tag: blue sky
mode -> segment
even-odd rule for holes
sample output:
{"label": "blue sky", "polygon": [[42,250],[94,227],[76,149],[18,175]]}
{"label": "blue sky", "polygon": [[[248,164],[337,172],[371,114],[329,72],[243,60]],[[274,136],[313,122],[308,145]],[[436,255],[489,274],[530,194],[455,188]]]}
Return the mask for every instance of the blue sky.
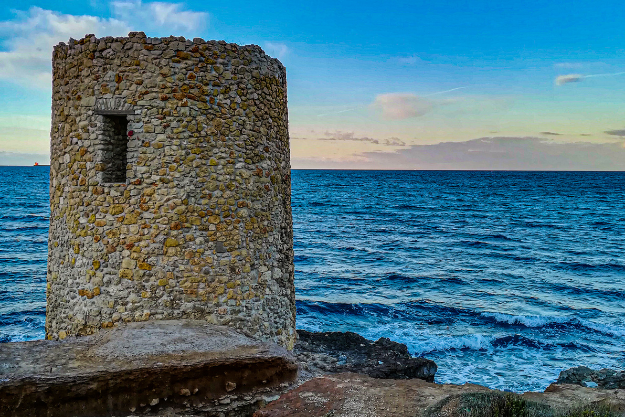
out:
{"label": "blue sky", "polygon": [[49,64],[52,44],[92,32],[99,36],[126,34],[130,30],[143,30],[150,36],[180,35],[259,45],[287,66],[293,168],[359,168],[452,169],[625,169],[625,56],[625,6],[615,1],[592,2],[536,1],[514,2],[490,1],[388,2],[216,2],[62,1],[37,2],[17,0],[0,10],[0,164],[20,164],[47,158],[50,103]]}

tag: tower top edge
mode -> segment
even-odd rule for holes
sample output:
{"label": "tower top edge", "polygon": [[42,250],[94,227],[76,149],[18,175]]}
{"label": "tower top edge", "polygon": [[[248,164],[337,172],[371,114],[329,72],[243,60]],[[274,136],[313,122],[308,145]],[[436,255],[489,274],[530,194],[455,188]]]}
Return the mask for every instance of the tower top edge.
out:
{"label": "tower top edge", "polygon": [[192,39],[187,39],[182,36],[154,37],[149,37],[143,32],[129,32],[128,36],[116,37],[112,36],[98,37],[93,34],[87,34],[79,40],[71,38],[67,42],[60,42],[52,48],[56,51],[62,51],[66,52],[76,49],[81,49],[85,45],[102,42],[110,43],[117,42],[124,44],[130,42],[134,42],[149,45],[167,44],[183,50],[197,46],[206,45],[212,49],[217,48],[227,50],[225,51],[258,53],[271,59],[284,66],[277,58],[272,57],[263,50],[261,46],[254,44],[241,45],[234,43],[230,43],[223,40],[205,40],[202,38],[196,37]]}

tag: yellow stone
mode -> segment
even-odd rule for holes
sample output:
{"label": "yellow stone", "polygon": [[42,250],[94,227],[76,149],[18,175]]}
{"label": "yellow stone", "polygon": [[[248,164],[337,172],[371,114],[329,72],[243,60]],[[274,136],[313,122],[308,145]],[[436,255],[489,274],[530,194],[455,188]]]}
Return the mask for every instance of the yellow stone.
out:
{"label": "yellow stone", "polygon": [[94,260],[92,263],[94,270],[98,270],[99,269],[101,265],[99,260]]}
{"label": "yellow stone", "polygon": [[123,224],[126,225],[136,224],[138,220],[138,216],[128,214],[130,215],[126,215],[124,219]]}
{"label": "yellow stone", "polygon": [[165,247],[175,247],[179,246],[179,241],[173,238],[167,238],[165,242]]}
{"label": "yellow stone", "polygon": [[132,280],[133,276],[133,274],[132,270],[128,269],[121,269],[119,273],[119,277],[127,279]]}
{"label": "yellow stone", "polygon": [[152,269],[152,265],[149,264],[144,262],[138,262],[138,265],[139,269],[151,271]]}
{"label": "yellow stone", "polygon": [[168,284],[168,280],[166,279],[161,279],[158,281],[158,285],[161,286],[166,286]]}
{"label": "yellow stone", "polygon": [[136,263],[137,262],[132,259],[128,258],[124,258],[121,265],[123,269],[132,269],[135,267]]}
{"label": "yellow stone", "polygon": [[67,337],[67,333],[63,330],[62,329],[59,333],[59,339],[62,340],[66,338]]}

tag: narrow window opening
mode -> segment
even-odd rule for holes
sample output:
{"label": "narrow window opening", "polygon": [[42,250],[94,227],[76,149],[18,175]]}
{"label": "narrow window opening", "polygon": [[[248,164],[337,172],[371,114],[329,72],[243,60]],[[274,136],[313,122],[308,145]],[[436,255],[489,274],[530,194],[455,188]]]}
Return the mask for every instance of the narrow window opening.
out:
{"label": "narrow window opening", "polygon": [[104,169],[102,178],[104,183],[125,183],[127,176],[128,131],[128,121],[126,115],[105,115],[103,118],[103,157]]}

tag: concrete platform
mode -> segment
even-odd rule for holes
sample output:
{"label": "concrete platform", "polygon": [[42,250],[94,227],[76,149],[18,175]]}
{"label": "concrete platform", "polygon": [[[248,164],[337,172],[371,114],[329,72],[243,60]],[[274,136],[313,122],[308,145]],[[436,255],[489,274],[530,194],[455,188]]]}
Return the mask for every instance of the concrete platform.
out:
{"label": "concrete platform", "polygon": [[243,415],[254,410],[263,399],[288,386],[297,377],[297,363],[289,352],[275,344],[258,342],[226,327],[210,325],[200,321],[180,320],[134,323],[103,331],[95,335],[60,341],[38,341],[0,344],[0,416],[123,416],[135,413],[154,415],[173,412],[198,413],[202,415]]}

